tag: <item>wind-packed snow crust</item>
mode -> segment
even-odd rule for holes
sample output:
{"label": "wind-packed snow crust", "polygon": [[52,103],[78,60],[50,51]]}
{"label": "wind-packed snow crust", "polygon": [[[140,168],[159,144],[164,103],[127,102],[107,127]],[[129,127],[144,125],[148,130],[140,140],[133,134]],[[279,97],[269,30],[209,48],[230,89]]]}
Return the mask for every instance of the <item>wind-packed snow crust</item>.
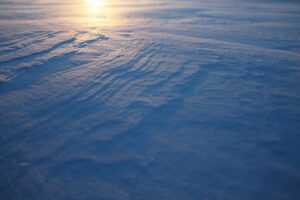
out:
{"label": "wind-packed snow crust", "polygon": [[223,1],[219,0],[207,1],[197,0],[181,1],[166,0],[146,1],[133,0],[127,1],[90,1],[86,0],[66,1],[5,0],[0,2],[0,199],[5,200],[85,200],[197,200],[202,199],[217,200],[267,200],[296,200],[300,198],[300,134],[300,3],[296,1]]}

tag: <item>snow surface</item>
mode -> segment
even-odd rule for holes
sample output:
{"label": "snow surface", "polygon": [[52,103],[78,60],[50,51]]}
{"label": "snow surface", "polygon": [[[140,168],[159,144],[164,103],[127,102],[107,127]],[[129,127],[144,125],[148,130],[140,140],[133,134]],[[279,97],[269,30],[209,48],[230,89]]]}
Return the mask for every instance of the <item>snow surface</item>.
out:
{"label": "snow surface", "polygon": [[300,25],[300,1],[194,0],[130,0],[126,1],[108,0],[0,0],[0,200],[7,200],[203,200],[284,200],[300,200]]}

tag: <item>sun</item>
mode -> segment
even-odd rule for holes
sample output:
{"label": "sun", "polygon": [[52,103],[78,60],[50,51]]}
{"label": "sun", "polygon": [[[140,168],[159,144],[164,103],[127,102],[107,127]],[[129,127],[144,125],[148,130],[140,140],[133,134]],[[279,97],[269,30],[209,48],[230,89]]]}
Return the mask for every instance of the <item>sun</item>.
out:
{"label": "sun", "polygon": [[120,19],[118,14],[122,11],[121,9],[117,9],[114,7],[115,3],[118,0],[79,0],[81,4],[78,4],[77,9],[78,12],[81,17],[78,19],[84,24],[88,24],[94,26],[102,26],[106,25],[109,26],[113,26],[119,23]]}
{"label": "sun", "polygon": [[85,0],[86,4],[90,6],[101,6],[105,5],[105,0]]}
{"label": "sun", "polygon": [[106,4],[107,6],[106,0],[83,0],[85,1],[86,9],[86,13],[91,17],[102,17],[107,14]]}

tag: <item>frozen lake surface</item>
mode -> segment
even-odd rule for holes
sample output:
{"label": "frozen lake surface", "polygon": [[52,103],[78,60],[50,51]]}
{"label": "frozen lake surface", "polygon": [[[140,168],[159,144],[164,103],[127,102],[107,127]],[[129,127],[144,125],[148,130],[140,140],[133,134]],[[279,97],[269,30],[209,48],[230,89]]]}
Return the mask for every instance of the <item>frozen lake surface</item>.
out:
{"label": "frozen lake surface", "polygon": [[269,200],[300,200],[300,1],[196,0],[130,0],[126,1],[110,0],[0,0],[0,200],[7,200]]}

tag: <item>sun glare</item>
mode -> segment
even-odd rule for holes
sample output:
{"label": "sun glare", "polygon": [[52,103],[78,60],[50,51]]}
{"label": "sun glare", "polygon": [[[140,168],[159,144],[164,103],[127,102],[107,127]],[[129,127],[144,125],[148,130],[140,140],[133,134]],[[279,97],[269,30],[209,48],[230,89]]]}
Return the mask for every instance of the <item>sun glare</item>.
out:
{"label": "sun glare", "polygon": [[103,6],[105,4],[105,0],[85,0],[86,4],[90,6]]}
{"label": "sun glare", "polygon": [[100,18],[104,18],[106,14],[107,10],[105,9],[106,5],[107,4],[105,0],[85,0],[85,2],[87,10],[87,14],[91,16],[92,17]]}
{"label": "sun glare", "polygon": [[94,26],[105,26],[103,25],[114,26],[122,21],[121,20],[118,15],[122,12],[122,9],[117,9],[113,6],[117,0],[80,0],[81,2],[80,6],[77,6],[77,11],[81,16],[78,20],[83,24],[88,24]]}

